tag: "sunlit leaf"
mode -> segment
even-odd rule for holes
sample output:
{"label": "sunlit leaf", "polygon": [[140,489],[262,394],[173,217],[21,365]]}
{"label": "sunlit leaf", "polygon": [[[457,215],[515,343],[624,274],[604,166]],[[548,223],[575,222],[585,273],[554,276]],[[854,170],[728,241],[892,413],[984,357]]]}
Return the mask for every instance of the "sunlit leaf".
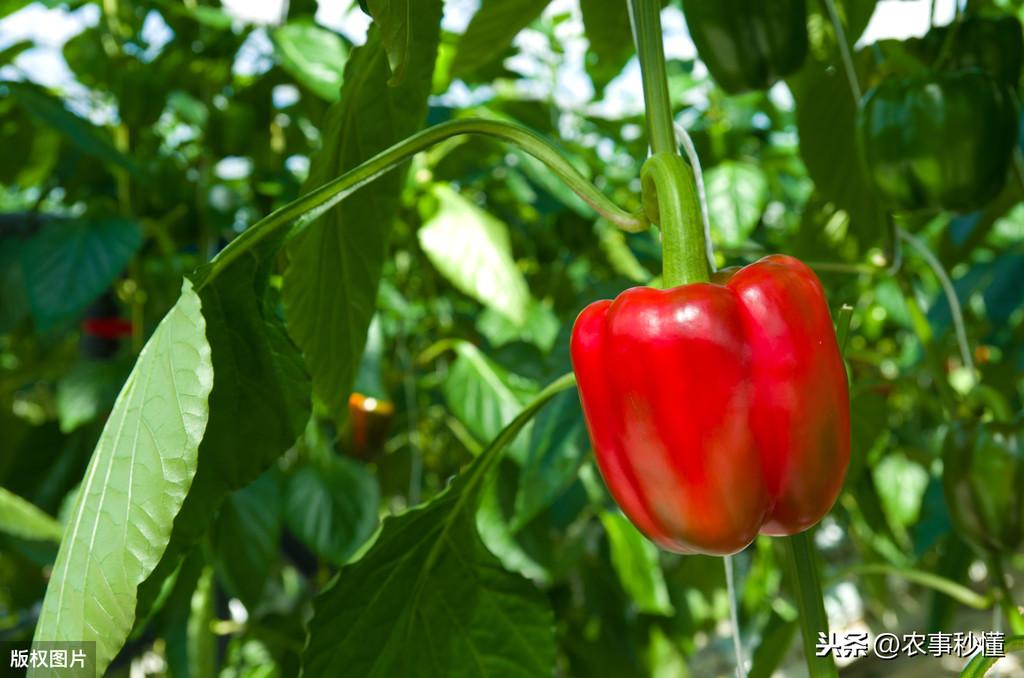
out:
{"label": "sunlit leaf", "polygon": [[[35,632],[35,641],[96,640],[96,668],[102,673],[121,647],[135,620],[137,587],[156,566],[170,538],[172,525],[196,472],[198,450],[209,417],[208,402],[214,375],[199,298],[186,280],[177,304],[170,310],[147,343],[118,398],[97,445],[66,528]],[[45,671],[30,669],[30,676],[48,675]]]}
{"label": "sunlit leaf", "polygon": [[526,281],[513,260],[507,226],[477,207],[447,186],[437,185],[433,191],[439,202],[438,212],[417,231],[420,245],[432,263],[456,288],[506,316],[513,323],[520,326],[524,323],[530,298]]}
{"label": "sunlit leaf", "polygon": [[675,612],[668,595],[667,587],[658,562],[658,548],[646,538],[622,514],[605,511],[600,517],[608,538],[612,563],[622,585],[641,612],[670,616]]}
{"label": "sunlit leaf", "polygon": [[300,83],[325,100],[336,102],[339,98],[348,51],[341,37],[307,19],[302,19],[280,26],[273,33],[275,53],[283,68]]}
{"label": "sunlit leaf", "polygon": [[59,523],[33,504],[0,486],[0,531],[21,538],[31,540],[60,541],[63,529]]}
{"label": "sunlit leaf", "polygon": [[762,171],[755,165],[743,162],[727,161],[708,170],[705,175],[707,201],[713,237],[721,244],[727,246],[736,246],[745,242],[758,224],[768,197],[767,181]]}

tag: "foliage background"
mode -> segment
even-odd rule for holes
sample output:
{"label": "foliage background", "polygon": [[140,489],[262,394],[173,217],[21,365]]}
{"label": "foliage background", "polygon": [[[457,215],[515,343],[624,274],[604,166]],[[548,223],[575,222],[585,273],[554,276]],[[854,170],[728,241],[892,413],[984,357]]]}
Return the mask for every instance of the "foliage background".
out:
{"label": "foliage background", "polygon": [[[61,521],[65,517],[115,397],[146,338],[178,297],[182,278],[259,218],[427,122],[477,115],[517,120],[554,139],[609,197],[634,210],[646,140],[624,3],[514,1],[469,32],[472,3],[446,2],[436,70],[415,61],[394,89],[386,61],[355,46],[364,36],[324,27],[324,5],[356,27],[367,22],[356,5],[292,0],[278,22],[258,27],[207,1],[60,2],[88,25],[62,47],[72,78],[53,88],[32,83],[35,69],[18,55],[33,45],[19,41],[0,50],[0,183],[0,486]],[[314,602],[336,570],[363,552],[382,519],[439,494],[543,385],[569,370],[567,344],[572,321],[583,305],[658,276],[660,251],[656,233],[624,235],[602,220],[526,154],[486,139],[457,139],[429,151],[334,213],[336,229],[305,236],[251,274],[267,286],[263,306],[246,310],[268,327],[267,352],[294,352],[280,319],[311,303],[307,327],[288,326],[308,361],[282,377],[283,399],[256,390],[225,422],[219,449],[242,446],[252,455],[250,467],[228,455],[225,486],[184,510],[173,539],[184,564],[162,563],[138,594],[144,611],[111,673],[126,676],[131,665],[174,675],[294,675]],[[953,534],[941,490],[940,449],[964,375],[941,290],[930,270],[910,251],[894,276],[873,265],[891,249],[852,154],[852,100],[835,58],[836,40],[818,9],[811,9],[812,54],[802,72],[768,92],[726,97],[691,52],[670,42],[684,31],[678,5],[669,2],[669,76],[677,117],[692,133],[704,167],[718,264],[732,266],[780,250],[816,263],[832,304],[855,306],[847,356],[852,376],[854,457],[841,501],[817,531],[833,629],[961,631],[989,626],[990,617],[904,579],[856,574],[849,568],[869,564],[928,571],[986,592],[986,566]],[[511,444],[473,519],[484,543],[505,568],[533,581],[523,595],[551,612],[547,622],[523,611],[519,628],[555,626],[552,660],[562,675],[716,675],[730,671],[727,602],[720,559],[659,553],[614,509],[592,464],[576,394],[564,392]],[[1020,410],[1024,361],[1024,218],[1019,177],[982,213],[933,215],[906,225],[929,243],[953,277],[982,381]],[[737,558],[741,625],[755,675],[800,672],[795,612],[782,583],[781,554],[771,540],[760,539]],[[57,547],[8,508],[0,505],[0,638],[31,637]],[[351,382],[360,393],[395,405],[384,436],[358,446],[346,402]],[[852,40],[885,5],[922,4],[849,0],[840,4]],[[83,321],[113,314],[131,321],[132,332],[115,343],[83,334]],[[287,266],[305,250],[337,254],[322,270]],[[316,301],[308,293],[340,270],[354,277]],[[242,356],[238,375],[260,370],[259,356]],[[430,90],[429,108],[417,112],[413,92]],[[388,592],[396,615],[405,605],[401,586]],[[313,375],[312,424],[309,416],[305,368]],[[878,670],[865,660],[848,668],[850,676]],[[341,331],[373,319],[366,337]],[[6,0],[0,15],[10,15],[27,3]],[[281,421],[272,435],[248,422]],[[567,74],[565,63],[583,63],[586,76]],[[360,361],[349,375],[339,354]],[[319,316],[320,303],[347,317]],[[1018,13],[1018,2],[994,3]]]}

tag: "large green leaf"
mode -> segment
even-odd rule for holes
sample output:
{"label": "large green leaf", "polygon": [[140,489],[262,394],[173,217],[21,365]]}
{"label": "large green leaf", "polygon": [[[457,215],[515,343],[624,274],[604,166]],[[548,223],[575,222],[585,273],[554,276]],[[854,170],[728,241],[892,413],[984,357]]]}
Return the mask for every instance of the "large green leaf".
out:
{"label": "large green leaf", "polygon": [[281,491],[279,475],[273,467],[248,486],[231,494],[223,504],[211,529],[211,537],[218,570],[227,589],[236,596],[252,611],[263,599],[264,588],[278,555],[281,532]]}
{"label": "large green leaf", "polygon": [[20,104],[33,116],[43,123],[55,129],[80,151],[93,156],[110,165],[115,165],[136,175],[141,173],[132,159],[118,151],[111,141],[107,132],[86,119],[69,111],[60,100],[34,85],[7,82],[2,85],[8,88]]}
{"label": "large green leaf", "polygon": [[374,20],[381,28],[381,42],[387,54],[392,75],[387,84],[394,86],[400,85],[404,78],[410,49],[412,26],[410,0],[368,0],[369,11]]}
{"label": "large green leaf", "polygon": [[544,391],[495,440],[489,448],[443,492],[427,505],[386,520],[377,540],[361,559],[343,568],[332,585],[316,601],[303,660],[305,676],[330,675],[345,666],[344,672],[366,677],[404,675],[448,677],[456,675],[526,677],[550,674],[555,664],[554,621],[545,596],[527,580],[505,571],[481,541],[473,523],[483,478],[504,447],[552,396],[573,383],[566,377]]}
{"label": "large green leaf", "polygon": [[580,8],[588,42],[588,51],[585,64],[588,73],[598,94],[602,92],[607,84],[620,73],[634,52],[627,3],[604,0],[580,0]]}
{"label": "large green leaf", "polygon": [[708,170],[705,176],[707,201],[713,236],[722,245],[729,247],[742,245],[757,226],[767,201],[768,193],[768,184],[763,172],[755,165],[746,162],[726,161]]}
{"label": "large green leaf", "polygon": [[[166,579],[178,566],[181,556],[204,534],[226,495],[253,482],[276,459],[295,443],[309,417],[309,388],[299,354],[289,340],[273,309],[264,302],[269,271],[264,266],[276,244],[270,241],[263,251],[242,257],[201,290],[216,379],[210,398],[210,422],[200,450],[198,472],[174,527],[173,538],[162,561],[140,590],[140,613],[147,613]],[[197,285],[204,282],[208,267],[197,274]]]}
{"label": "large green leaf", "polygon": [[338,101],[348,49],[339,35],[317,25],[311,19],[300,19],[279,27],[273,33],[273,41],[276,55],[282,67],[300,83],[322,98],[331,101]]}
{"label": "large green leaf", "polygon": [[[536,392],[536,384],[520,376],[509,372],[488,358],[475,346],[466,342],[457,342],[454,346],[457,357],[450,369],[443,386],[444,395],[449,408],[479,442],[493,439],[509,423]],[[519,461],[525,455],[527,438],[523,437],[514,443],[511,455]]]}
{"label": "large green leaf", "polygon": [[[35,632],[35,641],[96,640],[96,665],[101,674],[126,640],[135,618],[137,586],[154,570],[170,540],[172,526],[196,472],[198,451],[209,417],[208,400],[215,378],[200,300],[186,279],[179,300],[162,321],[142,351],[117,400],[88,467],[75,506],[70,515]],[[44,670],[29,670],[32,676],[48,675]]]}
{"label": "large green leaf", "polygon": [[456,55],[452,67],[453,74],[457,77],[478,67],[486,65],[508,48],[517,34],[524,28],[541,15],[550,0],[483,0],[479,9],[474,15],[458,43]]}
{"label": "large green leaf", "polygon": [[[289,332],[303,352],[313,380],[314,392],[334,416],[342,418],[375,307],[377,289],[402,186],[402,173],[391,173],[365,187],[297,235],[289,247],[290,263],[284,279],[284,301]],[[348,62],[341,100],[332,106],[323,127],[324,148],[313,159],[306,190],[318,187],[418,129],[424,122],[438,40],[441,0],[428,0],[418,4],[417,21],[412,23],[407,73],[400,87],[387,87],[389,69],[377,26],[372,26],[366,44],[354,50]]]}
{"label": "large green leaf", "polygon": [[362,464],[350,459],[333,455],[324,456],[294,473],[288,480],[285,498],[285,515],[288,528],[315,553],[331,563],[342,565],[373,533],[377,526],[380,494],[376,479]]}
{"label": "large green leaf", "polygon": [[137,223],[126,219],[112,218],[93,220],[73,220],[55,219],[47,222],[37,235],[23,247],[21,257],[30,306],[37,328],[42,332],[78,319],[82,313],[119,276],[142,243],[142,233]]}
{"label": "large green leaf", "polygon": [[[868,244],[876,244],[884,224],[885,214],[875,199],[863,169],[855,132],[855,119],[858,102],[854,100],[844,69],[809,59],[800,73],[788,81],[796,101],[797,128],[800,140],[800,153],[809,174],[819,192],[850,215],[852,225]],[[858,75],[862,82],[868,69],[869,59],[868,55],[858,55],[856,61]]]}
{"label": "large green leaf", "polygon": [[670,616],[675,612],[668,595],[667,587],[658,560],[658,548],[648,540],[621,513],[605,511],[600,517],[608,538],[612,564],[624,589],[630,596],[640,612]]}
{"label": "large green leaf", "polygon": [[519,488],[515,501],[515,513],[514,528],[526,523],[551,504],[576,479],[578,470],[588,448],[588,440],[578,395],[572,391],[556,396],[554,403],[539,414],[534,422],[525,457],[520,468]]}
{"label": "large green leaf", "polygon": [[432,263],[456,288],[502,314],[515,324],[521,326],[525,321],[530,298],[526,281],[513,259],[507,226],[477,207],[447,186],[437,185],[432,189],[439,202],[438,212],[419,229],[418,236],[420,245]]}
{"label": "large green leaf", "polygon": [[60,524],[50,516],[33,504],[0,486],[0,531],[21,538],[31,540],[60,541],[63,530]]}

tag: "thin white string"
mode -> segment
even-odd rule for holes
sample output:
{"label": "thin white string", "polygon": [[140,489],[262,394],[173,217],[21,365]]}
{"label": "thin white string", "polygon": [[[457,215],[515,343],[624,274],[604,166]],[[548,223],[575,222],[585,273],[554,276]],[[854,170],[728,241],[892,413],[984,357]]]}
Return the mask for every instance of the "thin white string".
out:
{"label": "thin white string", "polygon": [[716,272],[713,244],[711,238],[709,218],[704,180],[699,158],[691,138],[685,128],[678,123],[674,123],[674,127],[677,141],[691,164],[694,174],[697,190],[705,239],[706,255],[711,272]]}
{"label": "thin white string", "polygon": [[733,556],[729,555],[723,557],[727,587],[727,593],[729,600],[731,626],[736,665],[736,678],[747,678],[744,656],[740,638],[740,631],[738,622],[737,601],[737,595],[734,581],[733,564]]}

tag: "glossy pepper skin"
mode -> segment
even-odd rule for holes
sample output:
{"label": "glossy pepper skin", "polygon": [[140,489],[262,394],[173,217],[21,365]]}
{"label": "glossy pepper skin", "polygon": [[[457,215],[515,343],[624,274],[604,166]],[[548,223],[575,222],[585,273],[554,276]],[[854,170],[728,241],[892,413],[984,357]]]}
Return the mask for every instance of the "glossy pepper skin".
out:
{"label": "glossy pepper skin", "polygon": [[1014,424],[992,424],[954,425],[946,439],[943,451],[943,489],[954,526],[963,538],[982,552],[997,554],[1013,552],[1020,546],[1024,531],[1024,428],[1020,422]]}
{"label": "glossy pepper skin", "polygon": [[850,437],[847,379],[823,290],[812,270],[791,256],[772,255],[733,273],[717,273],[713,282],[684,285],[665,291],[643,287],[626,290],[613,301],[601,300],[585,308],[575,323],[571,340],[571,355],[586,420],[600,470],[613,497],[638,528],[664,549],[685,553],[731,554],[747,546],[757,534],[790,535],[807,529],[829,511],[841,488],[849,459]]}
{"label": "glossy pepper skin", "polygon": [[1017,138],[1017,117],[1016,106],[1007,90],[980,69],[952,73],[934,73],[906,78],[887,78],[866,95],[859,109],[857,127],[864,165],[874,190],[890,207],[907,210],[940,209],[967,211],[981,207],[997,194],[1004,184]]}
{"label": "glossy pepper skin", "polygon": [[768,88],[779,79],[799,70],[808,51],[806,0],[683,0],[683,9],[689,31],[701,58],[719,85],[728,92],[735,93]]}

